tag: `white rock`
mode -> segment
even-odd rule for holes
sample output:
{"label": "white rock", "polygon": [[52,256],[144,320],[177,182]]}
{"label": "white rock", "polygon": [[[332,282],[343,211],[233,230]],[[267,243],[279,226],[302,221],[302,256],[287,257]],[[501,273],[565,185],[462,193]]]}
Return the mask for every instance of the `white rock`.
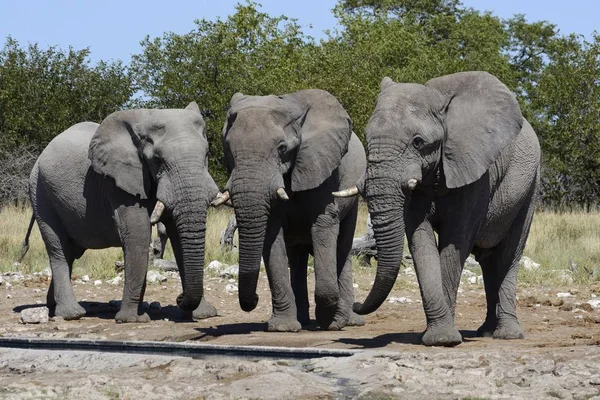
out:
{"label": "white rock", "polygon": [[217,260],[213,260],[208,264],[206,268],[210,270],[220,271],[222,267],[224,264]]}
{"label": "white rock", "polygon": [[50,267],[47,267],[40,273],[44,276],[50,277],[52,276],[52,272]]}
{"label": "white rock", "polygon": [[154,270],[150,270],[147,272],[147,276],[146,278],[148,282],[152,283],[163,282],[167,281],[167,277]]}
{"label": "white rock", "polygon": [[466,259],[465,264],[465,266],[472,267],[480,267],[479,263],[471,256],[470,256]]}
{"label": "white rock", "polygon": [[356,283],[353,283],[353,288],[355,288],[355,289],[359,287],[360,286]]}
{"label": "white rock", "polygon": [[11,265],[14,267],[18,269],[19,266],[21,266],[21,263],[17,262],[15,262]]}
{"label": "white rock", "polygon": [[3,283],[3,279],[0,275],[0,287]]}
{"label": "white rock", "polygon": [[588,303],[589,304],[595,309],[596,309],[600,308],[600,299],[592,299],[594,300],[589,300]]}
{"label": "white rock", "polygon": [[106,281],[106,283],[113,285],[117,285],[120,284],[123,279],[120,275],[116,276],[116,277]]}
{"label": "white rock", "polygon": [[98,286],[102,284],[102,281],[100,280],[96,280],[93,282],[94,286]]}
{"label": "white rock", "polygon": [[525,256],[523,256],[520,261],[520,265],[526,270],[537,270],[540,268],[540,264],[535,262],[529,258]]}
{"label": "white rock", "polygon": [[42,304],[42,301],[40,300],[36,300],[35,303],[38,304]]}
{"label": "white rock", "polygon": [[413,268],[409,267],[408,267],[404,269],[403,273],[406,275],[416,275],[416,274]]}
{"label": "white rock", "polygon": [[470,277],[475,276],[477,275],[473,272],[467,269],[463,269],[462,276],[466,277]]}
{"label": "white rock", "polygon": [[12,287],[12,284],[10,282],[6,281],[5,284],[4,284],[7,289]]}
{"label": "white rock", "polygon": [[85,275],[80,278],[82,282],[88,282],[90,281],[90,277],[87,275]]}
{"label": "white rock", "polygon": [[28,324],[47,323],[49,320],[49,311],[47,307],[36,307],[34,308],[28,308],[21,311],[20,316],[20,322],[24,324]]}
{"label": "white rock", "polygon": [[38,288],[36,288],[32,290],[34,291],[32,292],[37,293],[41,293],[42,290]]}
{"label": "white rock", "polygon": [[414,301],[406,297],[390,297],[388,300],[389,303],[395,303],[404,304],[411,303]]}
{"label": "white rock", "polygon": [[13,297],[12,296],[11,294],[7,294],[6,297],[7,298],[9,299]]}
{"label": "white rock", "polygon": [[221,271],[219,276],[222,278],[233,278],[238,276],[239,274],[239,267],[238,265],[234,265],[228,266],[224,264],[223,264],[226,268]]}
{"label": "white rock", "polygon": [[472,276],[468,278],[468,282],[471,284],[476,284],[477,282],[477,276]]}
{"label": "white rock", "polygon": [[225,288],[225,292],[230,293],[234,293],[238,291],[238,287],[235,285],[231,283],[228,283]]}
{"label": "white rock", "polygon": [[567,292],[560,292],[555,295],[559,298],[563,298],[572,297],[573,295],[571,293]]}

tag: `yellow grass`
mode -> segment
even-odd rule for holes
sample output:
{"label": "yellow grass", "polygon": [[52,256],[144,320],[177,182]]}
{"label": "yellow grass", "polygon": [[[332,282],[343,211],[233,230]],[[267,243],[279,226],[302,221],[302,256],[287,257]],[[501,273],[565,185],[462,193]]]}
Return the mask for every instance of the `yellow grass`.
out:
{"label": "yellow grass", "polygon": [[[592,269],[600,266],[600,212],[587,213],[581,212],[562,213],[538,212],[535,217],[525,252],[526,255],[542,265],[538,272],[520,271],[520,281],[532,283],[559,283],[557,271],[570,270],[569,258],[579,266],[578,273],[574,275],[575,281],[585,282],[591,280],[584,268]],[[49,265],[44,245],[35,224],[30,240],[30,248],[21,265],[17,266],[12,265],[19,257],[22,240],[26,232],[32,209],[26,208],[7,207],[0,211],[0,272],[13,271],[17,270],[26,273],[41,271]],[[79,275],[87,274],[94,279],[105,279],[115,275],[114,262],[123,258],[120,247],[102,250],[88,250],[81,259],[75,262],[74,274]],[[220,236],[232,213],[231,209],[224,207],[218,210],[210,209],[208,217],[206,239],[206,262],[216,259],[228,264],[237,263],[237,253],[222,251],[219,244]],[[365,204],[361,203],[355,236],[362,236],[366,228],[367,209]],[[172,259],[172,253],[169,246],[165,258]],[[355,269],[359,267],[356,261]]]}

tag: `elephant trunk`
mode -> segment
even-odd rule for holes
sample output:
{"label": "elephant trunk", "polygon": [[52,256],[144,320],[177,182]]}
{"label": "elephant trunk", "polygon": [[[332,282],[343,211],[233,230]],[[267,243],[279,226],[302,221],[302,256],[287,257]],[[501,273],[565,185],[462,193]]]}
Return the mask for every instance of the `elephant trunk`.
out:
{"label": "elephant trunk", "polygon": [[[234,188],[232,198],[238,225],[239,245],[239,302],[242,309],[248,312],[253,310],[259,301],[256,291],[260,269],[262,255],[270,210],[269,192],[265,190],[259,190],[263,185],[254,182],[250,184],[246,183],[242,185],[234,180],[232,186]],[[244,182],[250,182],[246,179],[239,179]]]}
{"label": "elephant trunk", "polygon": [[[376,276],[372,289],[363,304],[356,303],[353,310],[361,315],[373,312],[384,302],[393,287],[398,274],[402,259],[404,242],[405,228],[403,215],[404,197],[388,189],[387,193],[378,193],[367,198],[377,249],[377,255],[378,259]],[[376,186],[391,188],[396,186],[393,182],[380,182]]]}
{"label": "elephant trunk", "polygon": [[168,232],[178,265],[182,282],[183,293],[177,297],[177,306],[184,311],[193,311],[198,307],[203,296],[203,282],[205,255],[205,238],[207,209],[209,202],[218,194],[218,188],[210,176],[200,179],[196,176],[182,176],[178,174],[170,177],[173,187],[171,212],[172,216],[172,229]]}

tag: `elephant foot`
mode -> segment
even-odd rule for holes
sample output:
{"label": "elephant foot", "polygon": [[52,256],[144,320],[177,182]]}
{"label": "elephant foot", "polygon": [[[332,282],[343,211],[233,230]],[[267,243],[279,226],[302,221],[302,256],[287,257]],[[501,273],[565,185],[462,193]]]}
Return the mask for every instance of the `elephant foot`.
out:
{"label": "elephant foot", "polygon": [[299,321],[292,317],[280,316],[272,316],[267,323],[267,331],[272,332],[297,332],[301,330],[301,325]]}
{"label": "elephant foot", "polygon": [[324,306],[317,303],[315,309],[315,315],[318,326],[322,329],[327,330],[339,330],[344,327],[347,323],[349,316],[347,315],[344,317],[339,311],[337,305],[330,305]]}
{"label": "elephant foot", "polygon": [[193,319],[198,320],[213,317],[217,315],[217,311],[215,307],[211,304],[203,297],[202,298],[200,305],[194,310],[192,315]]}
{"label": "elephant foot", "polygon": [[351,311],[349,320],[348,321],[347,326],[364,326],[365,324],[365,320],[363,316],[359,315],[352,311]]}
{"label": "elephant foot", "polygon": [[519,323],[515,319],[510,321],[499,321],[497,329],[493,333],[493,338],[496,339],[512,340],[515,339],[524,339],[524,334],[522,329]]}
{"label": "elephant foot", "polygon": [[495,319],[493,320],[486,319],[484,323],[477,330],[477,336],[480,337],[491,337],[493,336],[497,326],[498,326],[498,320]]}
{"label": "elephant foot", "polygon": [[444,324],[446,325],[433,326],[429,326],[423,335],[421,340],[423,345],[430,346],[440,346],[451,347],[462,343],[462,337],[460,333],[453,324]]}
{"label": "elephant foot", "polygon": [[144,312],[140,314],[136,308],[131,310],[121,310],[116,314],[115,319],[116,323],[145,323],[150,322],[150,318],[148,314]]}
{"label": "elephant foot", "polygon": [[86,315],[86,310],[76,302],[72,303],[64,304],[56,304],[53,311],[49,306],[51,312],[50,314],[54,316],[61,317],[65,320],[77,320]]}

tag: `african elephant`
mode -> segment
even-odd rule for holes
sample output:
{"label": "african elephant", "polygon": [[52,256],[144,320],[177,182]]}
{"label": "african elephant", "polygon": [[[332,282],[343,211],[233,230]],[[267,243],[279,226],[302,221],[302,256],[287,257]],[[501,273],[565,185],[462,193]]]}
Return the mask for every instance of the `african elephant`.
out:
{"label": "african elephant", "polygon": [[74,125],[53,139],[37,159],[30,176],[30,197],[36,219],[50,259],[52,279],[47,296],[48,307],[53,314],[68,319],[79,319],[86,311],[77,303],[70,280],[74,260],[80,258],[86,249],[97,249],[122,246],[124,251],[125,277],[122,305],[116,316],[116,322],[146,322],[150,319],[141,306],[144,293],[152,224],[160,221],[165,224],[181,274],[183,291],[177,298],[178,307],[199,317],[216,314],[215,308],[203,299],[203,281],[206,209],[219,192],[207,169],[208,142],[205,136],[205,124],[196,103],[192,103],[185,109],[140,109],[114,112],[100,124],[85,122]]}
{"label": "african elephant", "polygon": [[268,331],[297,331],[310,322],[306,275],[309,252],[314,254],[316,318],[320,327],[332,330],[340,329],[347,324],[363,324],[365,319],[352,313],[353,291],[351,264],[349,257],[357,216],[357,199],[333,199],[332,191],[353,183],[364,173],[366,162],[362,144],[353,132],[351,119],[336,98],[323,90],[304,90],[280,96],[247,96],[237,92],[232,98],[223,133],[223,144],[230,175],[221,203],[231,198],[238,224],[239,242],[239,303],[244,312],[253,310],[259,301],[256,291],[262,254],[264,260],[272,296],[272,315],[268,322]]}
{"label": "african elephant", "polygon": [[463,72],[432,79],[423,85],[393,82],[389,77],[383,79],[375,110],[366,128],[366,138],[368,145],[368,165],[365,178],[347,193],[361,192],[367,200],[372,220],[378,252],[378,268],[373,286],[364,304],[355,303],[354,310],[359,314],[367,314],[377,309],[388,295],[397,276],[402,257],[405,231],[413,259],[426,315],[427,327],[422,337],[422,344],[452,346],[461,343],[462,338],[454,323],[454,310],[463,264],[471,251],[482,266],[487,303],[487,313],[485,321],[478,331],[478,335],[506,339],[523,338],[523,332],[516,317],[516,285],[518,265],[531,225],[540,170],[540,150],[537,138],[529,123],[523,118],[515,96],[496,77],[484,72]]}

